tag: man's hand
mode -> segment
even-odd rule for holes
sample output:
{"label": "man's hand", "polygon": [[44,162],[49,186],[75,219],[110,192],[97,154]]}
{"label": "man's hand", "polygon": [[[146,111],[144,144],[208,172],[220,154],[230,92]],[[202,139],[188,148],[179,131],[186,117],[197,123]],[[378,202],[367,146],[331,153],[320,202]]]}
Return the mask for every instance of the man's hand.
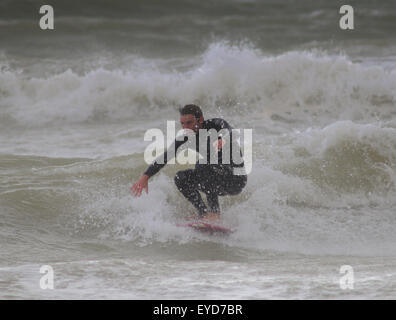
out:
{"label": "man's hand", "polygon": [[130,188],[131,192],[134,197],[140,197],[143,189],[145,189],[146,193],[148,193],[148,182],[149,176],[145,174],[143,174],[135,184]]}
{"label": "man's hand", "polygon": [[216,151],[218,151],[226,144],[226,140],[219,138],[221,139],[216,140],[213,144],[214,147]]}

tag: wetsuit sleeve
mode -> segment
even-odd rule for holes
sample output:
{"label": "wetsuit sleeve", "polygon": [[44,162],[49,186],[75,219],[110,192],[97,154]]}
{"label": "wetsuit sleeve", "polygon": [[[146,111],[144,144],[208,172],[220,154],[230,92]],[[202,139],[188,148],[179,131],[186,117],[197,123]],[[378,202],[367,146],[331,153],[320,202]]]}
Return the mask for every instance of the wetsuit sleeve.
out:
{"label": "wetsuit sleeve", "polygon": [[212,119],[213,123],[213,127],[215,127],[217,131],[221,130],[222,129],[226,129],[231,133],[232,128],[229,124],[228,122],[223,119],[219,118],[214,118],[216,119]]}
{"label": "wetsuit sleeve", "polygon": [[161,170],[170,159],[168,159],[168,151],[173,151],[173,148],[175,148],[175,151],[169,154],[173,154],[173,157],[176,153],[178,148],[187,141],[187,137],[185,139],[181,141],[179,140],[175,140],[173,144],[164,152],[164,154],[157,158],[147,169],[144,173],[150,177],[154,175]]}
{"label": "wetsuit sleeve", "polygon": [[[230,153],[231,168],[232,167],[244,168],[243,156],[242,151],[238,143],[232,137],[235,133],[232,132],[232,127],[223,119],[219,118],[215,118],[213,121],[213,125],[218,131],[226,129],[225,134],[218,138],[224,139],[226,144],[228,143],[229,145],[225,147]],[[236,152],[235,157],[233,157],[233,148]],[[221,150],[221,155],[223,160],[223,150]],[[227,167],[227,165],[222,165],[221,163],[220,167]],[[239,152],[239,157],[238,155]]]}
{"label": "wetsuit sleeve", "polygon": [[224,119],[216,118],[217,119],[213,119],[213,125],[215,129],[219,132],[221,129],[224,134],[224,129],[226,130],[225,134],[219,136],[219,139],[224,139],[228,144],[231,140],[232,132],[232,128]]}

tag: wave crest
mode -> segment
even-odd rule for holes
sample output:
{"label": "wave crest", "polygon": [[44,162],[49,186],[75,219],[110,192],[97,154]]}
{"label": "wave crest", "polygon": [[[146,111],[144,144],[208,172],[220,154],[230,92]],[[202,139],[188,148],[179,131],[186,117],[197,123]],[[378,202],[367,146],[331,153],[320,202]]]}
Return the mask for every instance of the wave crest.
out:
{"label": "wave crest", "polygon": [[203,55],[188,63],[189,68],[165,67],[164,61],[153,61],[136,58],[125,70],[98,67],[81,75],[70,70],[45,78],[25,78],[20,72],[1,69],[0,74],[1,117],[7,120],[13,119],[18,124],[37,126],[50,123],[91,123],[107,121],[123,121],[156,112],[175,110],[177,106],[193,102],[204,105],[206,109],[226,110],[230,113],[251,113],[262,118],[269,114],[275,119],[284,119],[292,121],[304,121],[308,115],[317,122],[342,119],[356,120],[385,118],[392,114],[396,101],[396,74],[379,67],[368,67],[352,62],[345,57],[328,55],[318,52],[295,51],[275,56],[267,56],[262,52],[247,45],[233,46],[223,43],[216,43],[211,45]]}

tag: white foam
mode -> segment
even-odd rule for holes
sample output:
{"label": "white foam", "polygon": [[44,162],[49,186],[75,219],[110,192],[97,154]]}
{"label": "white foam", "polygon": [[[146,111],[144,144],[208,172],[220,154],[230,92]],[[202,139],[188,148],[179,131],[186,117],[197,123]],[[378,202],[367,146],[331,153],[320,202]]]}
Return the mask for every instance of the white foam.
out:
{"label": "white foam", "polygon": [[268,56],[248,45],[232,46],[225,43],[214,43],[207,50],[186,72],[163,68],[163,61],[151,61],[134,57],[129,68],[108,70],[100,67],[80,75],[70,70],[44,78],[27,78],[17,71],[0,71],[0,84],[2,88],[2,105],[7,107],[2,114],[24,125],[35,126],[52,123],[93,123],[107,121],[120,121],[161,109],[166,110],[174,110],[175,106],[195,101],[202,104],[209,110],[216,106],[226,110],[240,112],[242,108],[257,115],[271,114],[275,113],[284,118],[296,121],[306,121],[306,114],[310,115],[309,120],[318,123],[341,119],[359,120],[385,118],[390,115],[396,99],[396,75],[378,66],[365,66],[352,62],[345,56],[331,56],[321,52],[294,51],[275,56]]}

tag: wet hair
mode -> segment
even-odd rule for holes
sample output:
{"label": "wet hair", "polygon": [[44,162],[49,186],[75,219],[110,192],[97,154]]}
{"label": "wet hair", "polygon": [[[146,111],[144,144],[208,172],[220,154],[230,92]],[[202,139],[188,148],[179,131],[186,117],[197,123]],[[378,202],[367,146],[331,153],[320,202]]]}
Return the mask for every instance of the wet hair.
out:
{"label": "wet hair", "polygon": [[200,119],[203,115],[201,108],[199,106],[192,104],[188,104],[181,108],[179,108],[180,115],[185,115],[190,114],[194,116],[195,118]]}

